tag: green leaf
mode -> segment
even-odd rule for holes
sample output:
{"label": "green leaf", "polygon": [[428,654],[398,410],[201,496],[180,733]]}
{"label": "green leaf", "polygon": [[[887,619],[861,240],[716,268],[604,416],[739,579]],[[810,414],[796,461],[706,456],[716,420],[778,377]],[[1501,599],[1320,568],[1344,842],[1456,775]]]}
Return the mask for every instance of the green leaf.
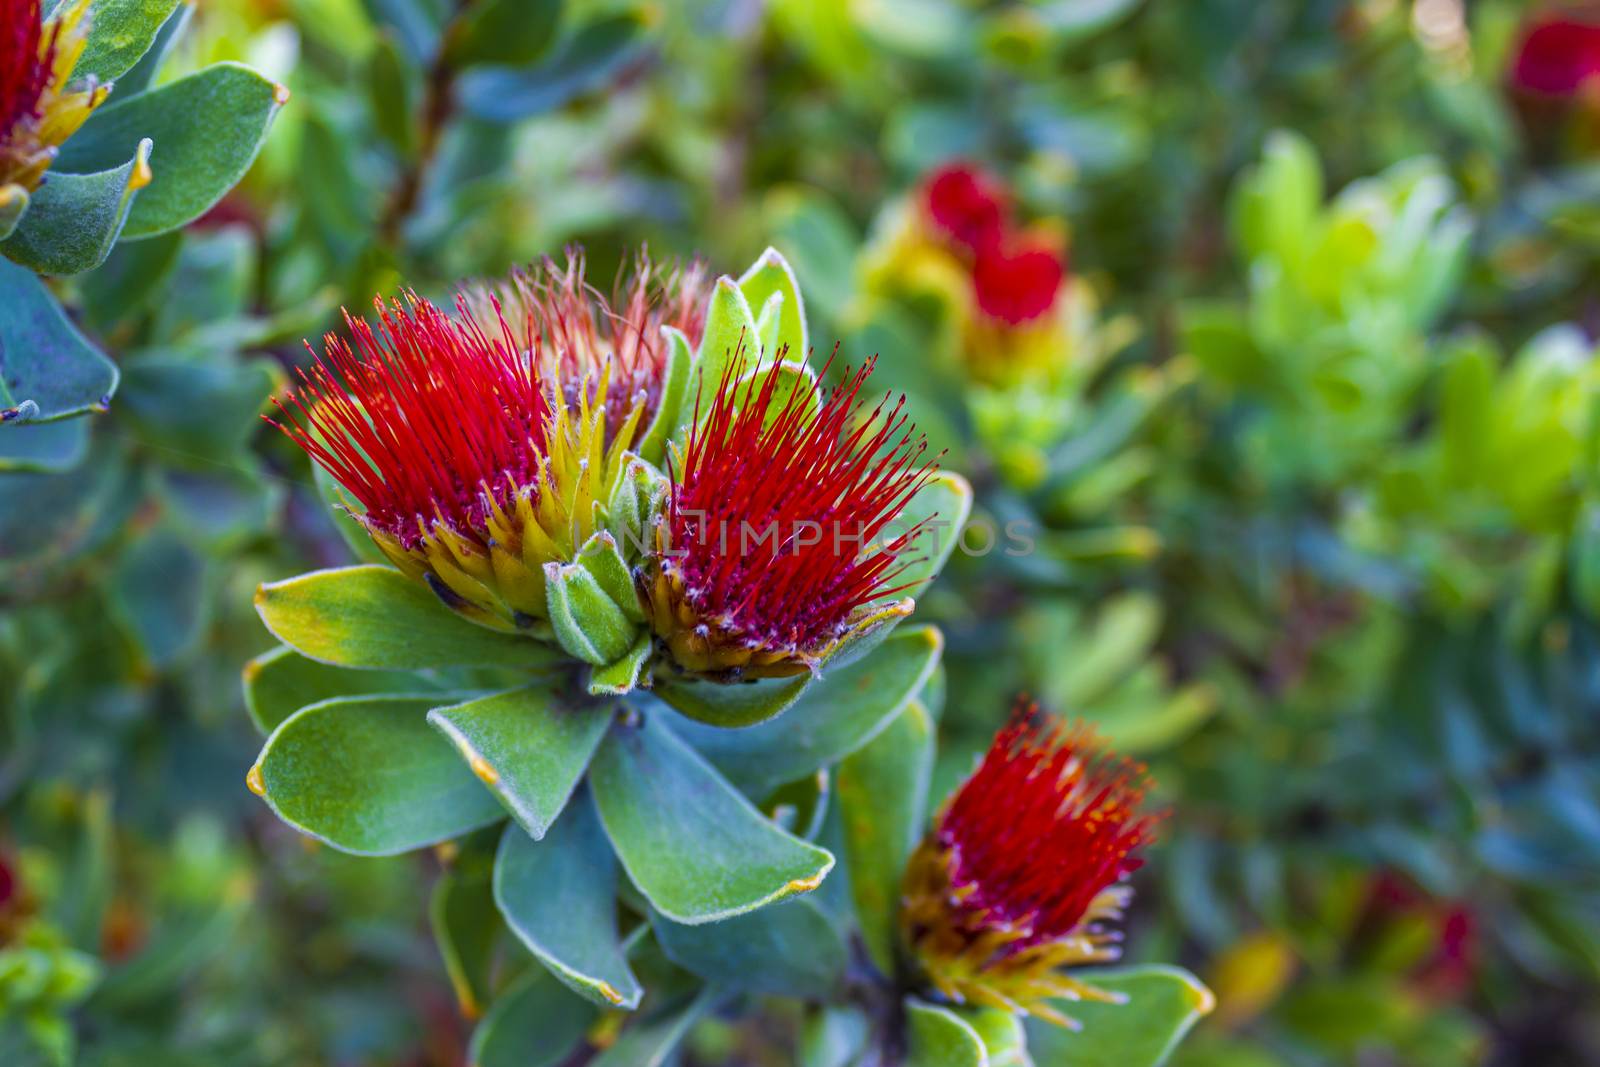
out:
{"label": "green leaf", "polygon": [[827,671],[783,715],[737,731],[690,722],[673,722],[673,730],[692,745],[734,784],[749,793],[758,794],[837,762],[876,735],[916,696],[933,672],[943,651],[943,636],[937,628],[924,626],[898,631],[870,654],[846,666]]}
{"label": "green leaf", "polygon": [[601,589],[620,610],[627,619],[637,623],[646,622],[646,616],[638,595],[632,573],[621,553],[614,537],[609,531],[601,530],[592,535],[579,551],[575,561],[591,574]]}
{"label": "green leaf", "polygon": [[146,665],[156,668],[169,667],[200,640],[204,621],[205,560],[171,529],[157,527],[129,546],[117,563],[107,590],[110,605],[142,654]]}
{"label": "green leaf", "polygon": [[615,726],[602,744],[591,768],[590,780],[605,828],[629,877],[655,908],[674,921],[693,924],[725,919],[817,886],[834,864],[832,855],[784,832],[768,820],[652,714],[635,723]]}
{"label": "green leaf", "polygon": [[581,563],[563,564],[552,562],[544,566],[549,617],[557,640],[570,655],[593,665],[606,665],[625,655],[637,640],[639,628],[604,588],[591,570]]}
{"label": "green leaf", "polygon": [[72,78],[79,79],[93,77],[102,82],[112,82],[134,67],[152,46],[162,28],[178,5],[179,0],[94,0],[87,23],[88,35],[84,50],[72,72]]}
{"label": "green leaf", "polygon": [[643,632],[629,652],[611,664],[593,669],[588,686],[588,692],[595,696],[620,695],[632,692],[638,684],[641,674],[653,651],[654,643],[652,635],[648,632]]}
{"label": "green leaf", "polygon": [[526,65],[540,58],[552,44],[562,11],[562,0],[476,0],[450,29],[445,49],[450,62],[457,66],[480,64]]}
{"label": "green leaf", "polygon": [[401,156],[409,158],[415,150],[418,137],[415,113],[415,76],[403,57],[392,33],[385,33],[379,36],[367,63],[367,97],[375,128]]}
{"label": "green leaf", "polygon": [[663,326],[663,333],[668,341],[668,361],[664,374],[660,401],[650,427],[640,440],[637,451],[644,460],[659,466],[664,462],[667,441],[680,423],[695,355],[686,336],[675,327]]}
{"label": "green leaf", "polygon": [[157,75],[173,43],[186,27],[196,5],[180,2],[161,27],[149,47],[135,65],[116,80],[115,90],[120,99],[126,99],[144,92],[154,84]]}
{"label": "green leaf", "polygon": [[814,680],[809,674],[786,678],[773,678],[730,684],[723,684],[657,672],[652,691],[660,700],[690,719],[721,729],[744,727],[770,720],[794,704]]}
{"label": "green leaf", "polygon": [[157,145],[152,161],[154,179],[135,201],[122,235],[128,239],[151,236],[178,228],[209,210],[247,172],[278,110],[288,101],[287,91],[249,68],[235,63],[218,63],[189,76],[129,98],[117,99],[97,110],[87,123],[63,146],[53,172],[80,174],[110,169],[133,155],[141,139],[150,138]]}
{"label": "green leaf", "polygon": [[436,883],[429,907],[430,924],[462,1013],[471,1019],[481,1015],[492,996],[491,985],[495,939],[499,926],[493,900],[488,872],[451,870],[444,873]]}
{"label": "green leaf", "polygon": [[433,593],[388,566],[362,565],[313,572],[259,587],[255,599],[257,611],[272,635],[310,658],[345,668],[420,669],[454,666],[491,666],[537,669],[557,661],[557,652],[530,639],[477,627],[443,605]]}
{"label": "green leaf", "polygon": [[3,423],[19,418],[15,413],[27,405],[27,422],[47,421],[104,409],[119,380],[116,366],[92,346],[66,317],[52,295],[32,271],[0,259],[0,436],[8,432]]}
{"label": "green leaf", "polygon": [[1027,1036],[1022,1017],[1000,1008],[968,1008],[954,1009],[980,1038],[986,1053],[988,1067],[1036,1067],[1029,1051]]}
{"label": "green leaf", "polygon": [[502,806],[460,761],[448,742],[427,725],[426,712],[438,698],[422,695],[338,697],[306,707],[285,720],[269,738],[246,780],[284,822],[343,851],[361,855],[391,855],[439,843],[504,818]]}
{"label": "green leaf", "polygon": [[905,1000],[907,1031],[907,1052],[904,1067],[990,1067],[982,1040],[973,1028],[952,1010],[924,1002],[914,997]]}
{"label": "green leaf", "polygon": [[640,54],[644,35],[643,17],[635,12],[595,19],[570,33],[539,64],[531,68],[487,67],[469,71],[459,80],[459,97],[466,111],[486,122],[511,123],[559,108],[576,97],[607,84]]}
{"label": "green leaf", "polygon": [[652,926],[665,954],[684,968],[708,981],[726,981],[734,975],[743,991],[826,1000],[838,990],[848,964],[848,950],[838,929],[814,901],[803,896],[715,923],[684,926],[653,913]]}
{"label": "green leaf", "polygon": [[834,777],[835,798],[839,806],[845,860],[862,938],[874,963],[887,975],[895,973],[895,950],[902,877],[908,857],[925,829],[927,795],[934,754],[934,722],[919,702],[910,702],[878,735],[839,764]]}
{"label": "green leaf", "polygon": [[792,397],[799,391],[806,398],[795,408],[808,414],[814,414],[822,405],[822,396],[815,375],[805,363],[787,360],[767,364],[741,377],[735,386],[741,401],[749,402],[746,398],[758,398],[765,387],[769,378],[775,379],[767,406],[766,424],[770,425],[783,412],[789,409]]}
{"label": "green leaf", "polygon": [[534,840],[542,838],[565,807],[616,711],[612,705],[579,704],[564,698],[539,683],[452,706],[434,708],[427,720],[452,742],[470,767]]}
{"label": "green leaf", "polygon": [[575,996],[543,968],[533,967],[505,989],[473,1032],[468,1060],[476,1067],[554,1067],[567,1061],[581,1042],[597,1014],[593,1006]]}
{"label": "green leaf", "polygon": [[122,244],[115,248],[102,266],[83,279],[80,284],[84,297],[84,314],[90,325],[103,334],[148,310],[158,294],[164,292],[176,269],[184,242],[182,232],[176,232],[160,238]]}
{"label": "green leaf", "polygon": [[1075,1032],[1032,1018],[1027,1023],[1029,1046],[1038,1067],[1160,1067],[1198,1019],[1212,1011],[1215,1001],[1211,992],[1192,975],[1177,967],[1153,965],[1083,972],[1082,978],[1097,987],[1126,998],[1126,1003],[1112,1004],[1084,1001],[1057,1003],[1060,1010],[1083,1025]]}
{"label": "green leaf", "polygon": [[243,668],[242,677],[245,706],[254,723],[263,734],[270,734],[279,724],[301,708],[333,697],[404,692],[414,693],[432,686],[416,674],[396,671],[358,670],[332,666],[303,656],[286,646],[279,646],[248,661]]}
{"label": "green leaf", "polygon": [[26,188],[17,184],[0,185],[0,242],[10,236],[26,213],[31,202],[30,194]]}
{"label": "green leaf", "polygon": [[534,841],[517,825],[509,825],[501,841],[494,868],[494,901],[519,939],[557,978],[586,999],[603,1007],[637,1008],[644,991],[628,965],[618,933],[616,899],[617,883],[616,860],[589,798],[581,795],[543,841]]}
{"label": "green leaf", "polygon": [[761,356],[757,348],[758,338],[753,310],[738,284],[729,276],[722,276],[716,281],[707,310],[703,334],[683,410],[680,414],[680,428],[695,419],[697,408],[701,419],[706,415],[709,405],[721,383],[728,365],[736,360],[743,360],[746,367],[754,368]]}
{"label": "green leaf", "polygon": [[270,362],[208,352],[202,359],[189,352],[163,350],[143,353],[125,360],[118,409],[135,419],[141,440],[179,452],[223,462],[242,454],[261,424],[257,416],[276,383]]}
{"label": "green leaf", "polygon": [[692,998],[680,998],[627,1027],[613,1045],[590,1063],[587,1067],[663,1067],[672,1062],[672,1056],[694,1025],[714,1007],[721,995],[717,989],[708,988]]}
{"label": "green leaf", "polygon": [[770,359],[779,359],[779,352],[787,351],[783,358],[803,363],[809,355],[809,345],[804,306],[798,285],[787,261],[775,248],[769,247],[739,280],[739,286],[750,307],[761,309],[774,294],[781,298],[775,348],[765,356]]}
{"label": "green leaf", "polygon": [[907,564],[896,580],[896,584],[907,583],[903,596],[920,597],[938,574],[959,542],[961,532],[972,510],[973,494],[970,484],[960,475],[950,471],[938,471],[907,504],[893,525],[893,533],[904,535],[925,519],[929,523],[909,545],[901,549]]}
{"label": "green leaf", "polygon": [[53,422],[23,422],[0,429],[0,472],[61,473],[75,468],[87,454],[89,442],[89,424],[87,419],[71,419]]}

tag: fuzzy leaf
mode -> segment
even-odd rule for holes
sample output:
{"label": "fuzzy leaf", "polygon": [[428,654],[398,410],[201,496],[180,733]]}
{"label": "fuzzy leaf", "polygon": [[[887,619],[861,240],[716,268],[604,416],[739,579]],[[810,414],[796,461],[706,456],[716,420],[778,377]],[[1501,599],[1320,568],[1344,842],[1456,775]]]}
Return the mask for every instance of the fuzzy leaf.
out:
{"label": "fuzzy leaf", "polygon": [[695,355],[686,336],[675,327],[663,326],[663,333],[668,341],[668,360],[663,379],[661,398],[651,426],[639,442],[637,452],[645,461],[658,466],[664,462],[667,440],[679,423],[688,388]]}
{"label": "fuzzy leaf", "polygon": [[692,924],[725,919],[817,886],[834,864],[832,855],[785,832],[770,822],[653,714],[634,724],[614,727],[597,754],[589,775],[599,811],[618,855],[633,882],[657,910],[675,921]]}
{"label": "fuzzy leaf", "polygon": [[[825,672],[785,714],[743,729],[732,730],[695,723],[674,723],[672,728],[740,788],[754,795],[810,774],[841,759],[868,741],[916,696],[931,675],[943,653],[943,635],[933,626],[899,630],[870,654],[846,666]],[[745,686],[724,686],[736,690]]]}
{"label": "fuzzy leaf", "polygon": [[1124,1004],[1112,1004],[1083,1001],[1057,1003],[1060,1011],[1084,1025],[1076,1032],[1030,1018],[1027,1025],[1030,1050],[1038,1067],[1159,1067],[1198,1020],[1213,1009],[1216,998],[1192,975],[1178,967],[1150,965],[1088,972],[1083,976],[1096,987],[1128,998]]}
{"label": "fuzzy leaf", "polygon": [[646,632],[641,634],[633,647],[622,657],[610,664],[595,668],[591,673],[588,690],[591,695],[597,696],[626,694],[633,691],[639,683],[640,677],[654,647],[653,636]]}
{"label": "fuzzy leaf", "polygon": [[989,1067],[986,1051],[978,1033],[952,1010],[924,1002],[909,996],[906,1000],[907,1040],[908,1046],[904,1067]]}
{"label": "fuzzy leaf", "polygon": [[179,0],[93,0],[88,21],[88,38],[83,52],[73,70],[73,77],[79,79],[93,77],[102,82],[112,82],[134,67],[152,46],[162,28],[178,5]]}
{"label": "fuzzy leaf", "polygon": [[89,442],[89,420],[71,419],[53,422],[25,422],[0,429],[0,472],[59,473],[71,470],[81,462],[87,453]]}
{"label": "fuzzy leaf", "polygon": [[7,433],[4,423],[16,417],[13,413],[26,406],[28,422],[54,420],[104,408],[119,381],[116,366],[93,347],[65,316],[53,297],[32,271],[0,259],[0,434]]}
{"label": "fuzzy leaf", "polygon": [[968,1024],[979,1037],[985,1049],[988,1067],[1036,1067],[1029,1050],[1027,1035],[1022,1018],[1002,1008],[956,1008],[956,1013]]}
{"label": "fuzzy leaf", "polygon": [[0,185],[0,241],[3,241],[12,234],[26,213],[31,203],[31,198],[27,189],[17,184]]}
{"label": "fuzzy leaf", "polygon": [[491,631],[468,622],[442,604],[432,592],[390,568],[371,564],[313,572],[259,587],[255,600],[258,613],[272,635],[312,659],[342,667],[396,669],[421,669],[462,665],[539,668],[557,661],[555,650],[523,637]]}
{"label": "fuzzy leaf", "polygon": [[115,90],[123,100],[145,91],[153,85],[170,49],[175,41],[187,26],[196,5],[180,2],[162,25],[144,54],[132,68],[116,79]]}
{"label": "fuzzy leaf", "polygon": [[769,247],[739,280],[741,290],[752,308],[763,307],[774,294],[782,299],[777,309],[778,319],[775,344],[770,352],[764,353],[767,359],[778,359],[781,352],[789,361],[804,362],[810,353],[803,300],[792,270],[786,259],[774,248]]}
{"label": "fuzzy leaf", "polygon": [[543,841],[535,841],[516,825],[509,826],[501,840],[494,871],[494,902],[520,940],[556,977],[584,998],[605,1008],[636,1009],[644,991],[629,967],[618,935],[616,910],[617,862],[589,797],[580,795]]}
{"label": "fuzzy leaf", "polygon": [[720,730],[745,727],[771,720],[796,702],[813,681],[809,674],[786,678],[771,678],[733,684],[723,684],[658,673],[652,691],[662,701],[687,718]]}
{"label": "fuzzy leaf", "polygon": [[616,711],[608,706],[575,705],[539,683],[448,707],[437,707],[428,713],[428,721],[454,744],[464,760],[534,840],[542,838],[565,807]]}
{"label": "fuzzy leaf", "polygon": [[973,494],[970,484],[961,475],[948,471],[940,471],[911,499],[894,524],[895,532],[904,533],[926,518],[930,524],[905,551],[906,565],[895,583],[911,583],[899,595],[918,598],[935,579],[959,542],[961,532],[971,513]]}
{"label": "fuzzy leaf", "polygon": [[848,962],[848,950],[838,929],[814,901],[803,896],[719,922],[692,926],[672,922],[657,914],[652,915],[652,926],[665,954],[687,970],[709,981],[725,981],[730,976],[739,976],[739,985],[746,991],[827,1000],[841,984]]}
{"label": "fuzzy leaf", "polygon": [[103,263],[121,233],[138,191],[151,183],[151,171],[148,163],[152,142],[147,138],[138,143],[134,157],[116,168],[93,174],[54,174],[34,193],[31,208],[11,236],[0,245],[0,254],[43,274],[70,275],[87,271]]}
{"label": "fuzzy leaf", "polygon": [[862,938],[874,963],[885,974],[894,974],[896,935],[902,876],[908,858],[925,827],[927,794],[934,756],[934,722],[919,702],[912,701],[873,739],[839,764],[834,777],[835,795],[839,808],[845,858]]}
{"label": "fuzzy leaf", "polygon": [[335,698],[302,709],[283,722],[268,739],[247,780],[282,820],[340,850],[362,855],[391,855],[438,843],[504,818],[502,806],[460,761],[448,742],[429,727],[425,714],[438,698],[418,695]]}
{"label": "fuzzy leaf", "polygon": [[673,1061],[673,1054],[695,1024],[715,1006],[720,995],[717,990],[708,988],[691,999],[685,997],[671,1003],[629,1026],[611,1047],[590,1063],[587,1067],[664,1067]]}
{"label": "fuzzy leaf", "polygon": [[242,674],[245,706],[253,722],[264,735],[269,734],[284,720],[301,708],[332,697],[418,691],[432,686],[416,674],[397,671],[357,670],[331,666],[303,656],[287,646],[279,646],[246,662]]}
{"label": "fuzzy leaf", "polygon": [[157,147],[152,159],[155,178],[135,201],[122,234],[127,240],[171,231],[202,215],[239,181],[252,163],[274,117],[287,100],[287,91],[248,67],[233,63],[220,63],[173,82],[128,98],[116,99],[98,109],[80,131],[64,144],[53,172],[83,174],[107,170],[130,158],[143,138],[153,139]]}
{"label": "fuzzy leaf", "polygon": [[476,1067],[553,1067],[566,1061],[583,1039],[596,1014],[593,1006],[570,993],[551,973],[535,965],[513,983],[497,998],[472,1035],[469,1060]]}
{"label": "fuzzy leaf", "polygon": [[557,639],[568,654],[595,666],[609,664],[626,654],[637,640],[638,628],[597,579],[594,573],[581,563],[563,564],[553,562],[545,564],[546,590],[549,617]]}

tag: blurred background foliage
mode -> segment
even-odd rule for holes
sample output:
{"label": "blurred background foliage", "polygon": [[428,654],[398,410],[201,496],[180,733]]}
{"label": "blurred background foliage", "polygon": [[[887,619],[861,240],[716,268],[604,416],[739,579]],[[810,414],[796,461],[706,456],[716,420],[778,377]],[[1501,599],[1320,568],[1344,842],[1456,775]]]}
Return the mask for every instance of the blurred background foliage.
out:
{"label": "blurred background foliage", "polygon": [[[55,471],[0,474],[0,1062],[123,1064],[463,1065],[469,1030],[423,920],[436,859],[352,860],[306,845],[250,800],[241,781],[258,744],[242,706],[236,666],[269,644],[249,607],[255,583],[350,558],[300,456],[255,418],[310,338],[403,285],[432,296],[581,241],[595,278],[611,277],[637,245],[733,270],[773,243],[796,264],[815,338],[912,396],[919,423],[975,485],[988,529],[1026,529],[1032,551],[1013,555],[975,533],[923,606],[949,632],[937,795],[961,778],[1018,690],[1088,720],[1151,763],[1173,817],[1137,887],[1128,958],[1180,960],[1209,981],[1221,1005],[1176,1056],[1183,1067],[1600,1063],[1600,421],[1594,389],[1600,121],[1595,85],[1529,81],[1529,8],[1503,0],[712,0],[214,0],[178,6],[162,82],[220,60],[246,61],[293,91],[244,183],[186,230],[118,246],[101,268],[50,284],[79,326],[119,364],[121,387]],[[970,265],[929,237],[921,209],[927,174],[954,159],[982,166],[1007,188],[1018,223],[1070,264],[1043,335],[1023,339],[982,325]],[[793,1019],[701,1023],[685,1063],[791,1064]],[[1595,45],[1561,70],[1600,71]]]}

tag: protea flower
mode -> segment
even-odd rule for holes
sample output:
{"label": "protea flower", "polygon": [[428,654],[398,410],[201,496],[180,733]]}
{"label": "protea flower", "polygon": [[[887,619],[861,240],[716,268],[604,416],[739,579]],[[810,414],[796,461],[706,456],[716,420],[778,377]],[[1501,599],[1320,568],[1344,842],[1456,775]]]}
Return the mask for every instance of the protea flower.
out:
{"label": "protea flower", "polygon": [[71,90],[67,84],[86,44],[86,16],[91,0],[68,0],[51,20],[41,24],[41,0],[0,0],[0,200],[7,186],[19,186],[27,192],[37,188],[63,142],[80,128],[110,90],[91,79]]}
{"label": "protea flower", "polygon": [[527,268],[516,268],[505,281],[474,286],[466,294],[471,313],[483,323],[494,323],[499,313],[494,304],[497,299],[519,345],[532,356],[546,382],[558,386],[565,406],[577,410],[581,392],[592,400],[601,377],[608,381],[606,408],[609,429],[614,433],[638,405],[642,424],[649,425],[661,403],[668,352],[663,326],[680,330],[692,349],[699,347],[710,288],[706,270],[698,260],[679,270],[652,264],[647,253],[641,251],[631,272],[619,282],[609,300],[587,282],[583,253],[572,250],[564,267],[549,258]]}
{"label": "protea flower", "polygon": [[1120,935],[1103,925],[1120,917],[1131,893],[1121,882],[1142,864],[1136,853],[1150,841],[1158,818],[1141,810],[1149,785],[1143,767],[1103,749],[1086,726],[1068,726],[1022,702],[997,737],[978,768],[945,804],[932,831],[913,853],[904,881],[901,926],[905,944],[927,982],[950,1000],[1028,1012],[1068,1027],[1075,1024],[1047,1002],[1047,998],[1113,1000],[1110,995],[1060,969],[1112,961],[1118,956]]}
{"label": "protea flower", "polygon": [[676,465],[652,563],[640,583],[651,624],[672,662],[685,671],[722,681],[789,676],[816,670],[849,634],[910,612],[910,601],[893,602],[902,551],[920,531],[893,528],[904,507],[935,470],[902,408],[887,395],[868,412],[860,397],[873,365],[866,363],[819,401],[810,379],[774,372],[741,377],[746,361],[736,353],[703,414],[696,399],[696,424]]}
{"label": "protea flower", "polygon": [[920,195],[920,203],[923,214],[934,233],[965,254],[975,255],[999,243],[1008,225],[1009,211],[1009,195],[1003,183],[993,175],[969,163],[957,162],[940,167],[924,180]]}
{"label": "protea flower", "polygon": [[1566,99],[1577,95],[1600,75],[1600,20],[1553,13],[1530,22],[1512,61],[1510,76],[1511,85],[1520,92],[1537,96]]}

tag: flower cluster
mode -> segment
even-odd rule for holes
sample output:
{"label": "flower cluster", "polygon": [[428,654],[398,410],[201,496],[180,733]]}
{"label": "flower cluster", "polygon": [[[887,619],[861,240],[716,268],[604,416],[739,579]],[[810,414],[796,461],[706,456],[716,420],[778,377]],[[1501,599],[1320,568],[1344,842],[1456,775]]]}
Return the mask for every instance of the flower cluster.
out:
{"label": "flower cluster", "polygon": [[892,529],[891,524],[934,470],[904,411],[904,396],[891,406],[887,395],[866,413],[860,395],[872,369],[866,363],[818,403],[808,377],[797,381],[777,371],[741,378],[745,360],[731,360],[702,420],[697,418],[673,481],[652,573],[644,589],[655,631],[668,645],[678,666],[705,674],[752,678],[812,671],[853,628],[910,612],[909,603],[874,609],[899,590],[900,550],[918,531]]}
{"label": "flower cluster", "polygon": [[925,179],[920,198],[923,212],[932,230],[967,267],[976,308],[995,326],[1014,329],[1041,321],[1056,308],[1067,273],[1066,256],[1057,238],[1041,230],[1021,228],[1013,219],[1010,192],[999,179],[966,163],[951,163]]}
{"label": "flower cluster", "polygon": [[38,187],[62,143],[75,132],[110,91],[92,79],[74,89],[68,84],[86,44],[87,14],[91,0],[68,0],[48,22],[42,22],[40,0],[0,0],[0,189],[13,185],[29,191]]}
{"label": "flower cluster", "polygon": [[1060,969],[1114,960],[1120,936],[1103,925],[1120,917],[1131,893],[1121,882],[1142,864],[1137,853],[1150,842],[1159,817],[1141,810],[1150,785],[1142,766],[1106,751],[1085,726],[1068,726],[1026,703],[1019,705],[972,776],[947,801],[931,833],[916,850],[906,871],[901,920],[903,940],[929,983],[949,999],[1031,1013],[1066,1026],[1072,1022],[1047,1003],[1049,998],[1108,999],[1107,995]]}
{"label": "flower cluster", "polygon": [[271,419],[344,489],[353,513],[388,559],[462,615],[485,626],[553,641],[594,667],[631,663],[614,687],[650,683],[637,673],[649,633],[674,672],[718,682],[813,673],[843,643],[911,612],[895,581],[917,529],[896,529],[894,521],[934,472],[900,402],[885,397],[869,410],[862,398],[870,363],[825,395],[802,363],[747,363],[742,349],[722,355],[720,377],[694,372],[698,391],[689,396],[689,348],[705,332],[702,271],[660,272],[642,259],[616,302],[607,302],[585,283],[581,256],[560,267],[551,262],[460,295],[455,317],[417,296],[377,304],[377,326],[346,316],[351,342],[332,335]]}

